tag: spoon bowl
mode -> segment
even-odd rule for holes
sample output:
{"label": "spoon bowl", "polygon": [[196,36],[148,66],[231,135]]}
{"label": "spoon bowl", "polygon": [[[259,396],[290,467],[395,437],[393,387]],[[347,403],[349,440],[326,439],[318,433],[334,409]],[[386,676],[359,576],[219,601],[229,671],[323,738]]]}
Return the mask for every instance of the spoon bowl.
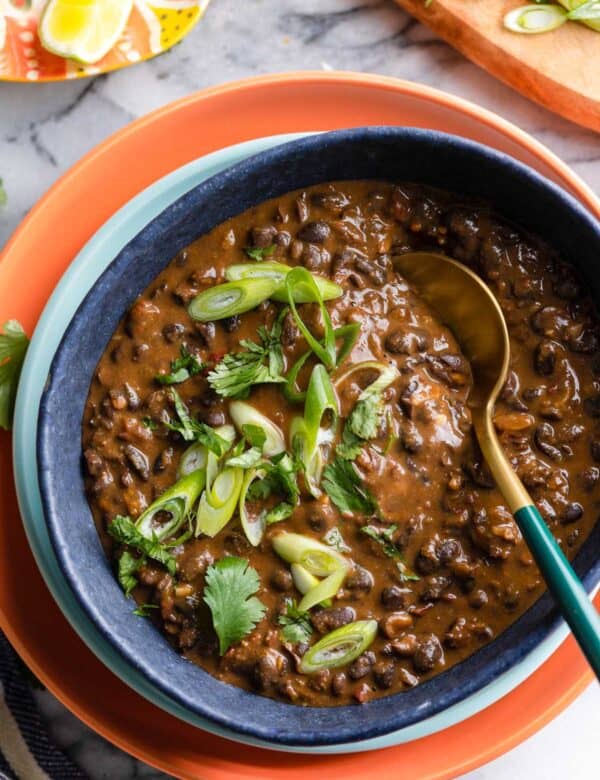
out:
{"label": "spoon bowl", "polygon": [[599,679],[600,675],[600,618],[571,566],[511,465],[498,440],[493,421],[494,405],[506,379],[510,357],[510,340],[504,316],[498,302],[486,284],[471,269],[440,253],[415,252],[402,255],[395,260],[397,268],[452,331],[471,366],[473,385],[468,400],[474,429],[484,458],[530,549],[552,595]]}

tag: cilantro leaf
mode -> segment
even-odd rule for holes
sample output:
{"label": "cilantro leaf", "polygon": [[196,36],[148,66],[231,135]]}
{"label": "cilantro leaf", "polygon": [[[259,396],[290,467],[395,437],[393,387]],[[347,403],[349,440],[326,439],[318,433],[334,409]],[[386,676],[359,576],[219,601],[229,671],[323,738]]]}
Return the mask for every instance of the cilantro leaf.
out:
{"label": "cilantro leaf", "polygon": [[25,355],[29,344],[29,340],[19,322],[15,320],[8,320],[3,327],[3,331],[0,335],[0,426],[8,431],[11,427],[14,405],[18,383]]}
{"label": "cilantro leaf", "polygon": [[263,248],[256,248],[246,247],[244,251],[246,252],[247,256],[251,259],[259,262],[270,256],[274,253],[276,245],[272,244],[268,246]]}
{"label": "cilantro leaf", "polygon": [[129,551],[124,551],[120,557],[118,563],[118,580],[126,595],[129,596],[133,589],[137,586],[138,582],[136,575],[138,570],[145,561],[145,557],[136,558]]}
{"label": "cilantro leaf", "polygon": [[266,434],[263,428],[254,424],[242,424],[242,434],[251,447],[256,447],[262,450],[266,441]]}
{"label": "cilantro leaf", "polygon": [[351,413],[347,421],[347,426],[352,434],[364,440],[376,439],[384,411],[384,405],[381,393],[373,393],[368,395],[363,399],[358,401]]}
{"label": "cilantro leaf", "polygon": [[116,541],[134,548],[146,556],[164,565],[172,576],[176,573],[176,560],[169,552],[167,548],[156,539],[149,539],[141,534],[133,522],[129,517],[118,515],[113,520],[107,527],[107,531]]}
{"label": "cilantro leaf", "polygon": [[228,459],[226,463],[226,467],[235,467],[245,469],[250,469],[257,465],[262,459],[262,451],[254,446],[244,452]]}
{"label": "cilantro leaf", "polygon": [[198,374],[206,368],[206,364],[202,363],[196,356],[190,353],[183,344],[180,349],[181,357],[175,360],[171,361],[171,373],[165,374],[159,374],[155,376],[155,381],[162,385],[170,385],[180,383]]}
{"label": "cilantro leaf", "polygon": [[286,381],[283,375],[284,364],[281,340],[282,324],[288,308],[284,308],[269,331],[262,325],[257,331],[261,344],[246,339],[239,342],[244,350],[237,353],[227,353],[208,375],[208,382],[215,391],[223,397],[246,398],[254,385],[268,383],[282,383]]}
{"label": "cilantro leaf", "polygon": [[159,608],[158,605],[145,603],[138,606],[133,612],[133,614],[142,617],[149,617],[151,610]]}
{"label": "cilantro leaf", "polygon": [[364,440],[351,431],[349,426],[345,424],[342,435],[342,440],[336,447],[336,454],[343,459],[351,461],[355,459],[361,451],[365,443]]}
{"label": "cilantro leaf", "polygon": [[341,533],[337,527],[333,527],[322,537],[324,542],[339,552],[342,553],[351,551],[351,547],[345,542]]}
{"label": "cilantro leaf", "polygon": [[177,431],[185,441],[198,441],[220,458],[223,455],[229,450],[230,446],[229,442],[219,435],[208,425],[192,418],[189,413],[188,409],[175,389],[171,388],[171,394],[179,421],[166,423],[166,426],[171,430]]}
{"label": "cilantro leaf", "polygon": [[375,499],[362,482],[359,475],[351,462],[337,456],[332,462],[325,467],[323,474],[322,486],[336,506],[343,512],[370,515],[376,514],[378,508]]}
{"label": "cilantro leaf", "polygon": [[223,558],[208,568],[206,573],[204,599],[212,614],[213,624],[219,640],[219,651],[222,656],[231,645],[244,637],[251,632],[262,618],[266,608],[254,595],[260,589],[260,581],[256,570],[249,566],[248,560],[232,556]]}
{"label": "cilantro leaf", "polygon": [[281,633],[284,640],[292,643],[309,642],[313,631],[308,612],[299,610],[295,600],[291,599],[287,599],[285,612],[278,617],[278,622],[282,629]]}
{"label": "cilantro leaf", "polygon": [[248,497],[253,500],[266,499],[274,493],[285,496],[291,505],[296,506],[299,496],[299,490],[297,482],[297,475],[302,465],[287,453],[282,454],[272,457],[270,461],[265,461],[261,463],[260,467],[264,474],[263,478],[255,481],[251,484],[248,493]]}
{"label": "cilantro leaf", "polygon": [[267,512],[265,516],[265,523],[268,525],[276,523],[288,518],[294,512],[294,506],[286,502],[281,502],[272,509]]}
{"label": "cilantro leaf", "polygon": [[158,423],[150,417],[149,416],[145,416],[142,418],[142,422],[143,426],[150,430],[156,430],[158,426]]}
{"label": "cilantro leaf", "polygon": [[397,525],[393,524],[385,528],[380,528],[372,525],[364,526],[360,529],[362,533],[368,536],[382,546],[384,553],[390,557],[401,557],[401,553],[398,549],[393,541],[393,536],[397,529]]}

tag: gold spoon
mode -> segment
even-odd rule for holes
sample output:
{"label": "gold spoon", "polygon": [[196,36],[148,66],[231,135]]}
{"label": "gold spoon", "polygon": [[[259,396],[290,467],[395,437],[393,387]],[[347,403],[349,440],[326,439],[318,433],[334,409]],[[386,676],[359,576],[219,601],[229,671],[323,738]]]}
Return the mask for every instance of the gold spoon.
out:
{"label": "gold spoon", "polygon": [[499,490],[507,503],[557,604],[599,679],[600,675],[600,619],[577,576],[545,523],[502,449],[493,424],[493,415],[496,399],[506,380],[510,355],[509,335],[502,311],[495,297],[483,281],[469,269],[444,255],[426,252],[403,254],[395,259],[396,268],[416,287],[420,295],[437,313],[454,334],[466,358],[470,361],[473,383],[468,402],[471,411],[473,426],[482,452]]}

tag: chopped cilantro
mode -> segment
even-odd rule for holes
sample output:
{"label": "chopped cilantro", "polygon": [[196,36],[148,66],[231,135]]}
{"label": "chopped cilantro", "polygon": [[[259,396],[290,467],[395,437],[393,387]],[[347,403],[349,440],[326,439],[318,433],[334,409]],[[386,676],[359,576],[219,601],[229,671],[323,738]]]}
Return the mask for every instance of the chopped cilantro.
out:
{"label": "chopped cilantro", "polygon": [[336,454],[345,460],[354,460],[361,451],[365,443],[364,440],[351,431],[349,425],[345,424],[342,436],[342,440],[336,447]]}
{"label": "chopped cilantro", "polygon": [[376,438],[383,414],[384,410],[384,406],[381,393],[373,393],[368,395],[363,399],[358,401],[351,413],[347,421],[347,426],[351,433],[363,440],[367,440]]}
{"label": "chopped cilantro", "polygon": [[397,561],[396,563],[399,573],[401,581],[419,581],[420,577],[412,570],[408,567],[404,561]]}
{"label": "chopped cilantro", "polygon": [[265,523],[268,525],[276,523],[286,519],[294,512],[294,506],[286,502],[281,502],[272,509],[267,512],[265,516]]}
{"label": "chopped cilantro", "polygon": [[248,423],[242,425],[242,434],[251,447],[256,447],[262,450],[266,441],[266,434],[263,428],[257,425]]}
{"label": "chopped cilantro", "polygon": [[235,455],[227,460],[226,465],[228,467],[233,467],[245,469],[250,469],[257,465],[262,459],[262,451],[256,447],[252,447],[240,454]]}
{"label": "chopped cilantro", "polygon": [[156,375],[155,380],[162,385],[171,385],[180,383],[198,374],[206,368],[206,364],[202,363],[196,356],[190,353],[183,344],[180,349],[181,357],[171,361],[171,373]]}
{"label": "chopped cilantro", "polygon": [[343,512],[347,512],[366,515],[377,514],[377,504],[375,499],[362,482],[359,475],[351,462],[337,456],[332,462],[324,468],[322,485],[332,501]]}
{"label": "chopped cilantro", "polygon": [[15,320],[9,320],[3,325],[3,330],[0,334],[0,426],[8,431],[11,427],[14,405],[18,383],[25,355],[29,344],[29,340],[19,322]]}
{"label": "chopped cilantro", "polygon": [[152,418],[148,416],[144,416],[142,419],[142,423],[147,429],[152,430],[156,430],[158,426],[157,422],[152,419]]}
{"label": "chopped cilantro", "polygon": [[179,395],[175,389],[171,388],[170,392],[173,400],[179,421],[175,422],[166,423],[167,427],[172,430],[177,431],[185,441],[198,441],[220,458],[223,455],[229,450],[230,446],[229,442],[220,436],[209,426],[192,418],[191,417],[187,408]]}
{"label": "chopped cilantro", "polygon": [[291,599],[287,599],[285,612],[278,617],[278,622],[282,629],[281,633],[284,640],[294,644],[302,642],[308,642],[312,635],[312,626],[310,620],[309,612],[299,610],[295,600]]}
{"label": "chopped cilantro", "polygon": [[262,261],[267,257],[271,256],[275,250],[275,246],[276,245],[272,244],[268,246],[263,248],[254,248],[248,247],[244,250],[249,258],[258,262]]}
{"label": "chopped cilantro", "polygon": [[136,575],[138,570],[145,560],[143,556],[139,558],[134,557],[130,552],[124,551],[120,557],[118,563],[118,580],[126,595],[129,596],[133,589],[137,586],[138,582]]}
{"label": "chopped cilantro", "polygon": [[323,541],[336,550],[341,553],[351,551],[351,547],[345,542],[341,533],[337,527],[332,527],[323,537]]}
{"label": "chopped cilantro", "polygon": [[382,546],[384,553],[390,557],[398,558],[402,558],[402,554],[396,545],[393,540],[393,536],[397,529],[397,525],[393,524],[383,529],[372,525],[364,526],[359,530],[365,534]]}
{"label": "chopped cilantro", "polygon": [[[167,548],[156,539],[149,539],[141,534],[132,520],[128,517],[117,515],[107,527],[107,531],[116,541],[134,548],[146,556],[164,565],[171,574],[176,574],[176,559],[169,553]],[[144,559],[138,559],[140,562],[138,568],[144,563]],[[124,565],[126,571],[131,562]],[[130,577],[133,572],[129,571]]]}
{"label": "chopped cilantro", "polygon": [[302,465],[287,453],[282,454],[272,457],[270,461],[263,462],[260,467],[264,474],[263,478],[252,483],[248,492],[248,497],[253,500],[266,499],[274,493],[285,496],[291,505],[295,506],[299,497],[299,491],[297,481],[297,475]]}
{"label": "chopped cilantro", "polygon": [[249,566],[248,560],[232,556],[224,558],[207,568],[204,600],[211,610],[214,628],[219,639],[219,651],[222,656],[231,645],[249,634],[264,615],[265,607],[255,596],[260,587],[259,576],[255,569]]}
{"label": "chopped cilantro", "polygon": [[149,617],[151,610],[158,609],[158,605],[145,603],[138,606],[132,613],[136,615],[142,617]]}
{"label": "chopped cilantro", "polygon": [[221,397],[246,398],[252,386],[265,383],[282,383],[286,381],[283,375],[284,363],[281,342],[281,336],[283,319],[288,308],[282,310],[269,332],[263,325],[257,331],[261,344],[246,339],[239,342],[245,351],[226,354],[208,375],[208,382]]}

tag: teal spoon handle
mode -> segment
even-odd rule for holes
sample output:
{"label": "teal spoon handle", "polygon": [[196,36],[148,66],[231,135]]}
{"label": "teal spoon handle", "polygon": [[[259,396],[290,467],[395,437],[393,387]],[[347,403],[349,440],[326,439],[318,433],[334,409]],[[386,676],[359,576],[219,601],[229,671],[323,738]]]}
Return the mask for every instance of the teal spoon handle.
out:
{"label": "teal spoon handle", "polygon": [[515,519],[549,589],[598,679],[600,680],[600,617],[584,589],[582,584],[535,506],[529,505],[518,510],[515,514]]}

